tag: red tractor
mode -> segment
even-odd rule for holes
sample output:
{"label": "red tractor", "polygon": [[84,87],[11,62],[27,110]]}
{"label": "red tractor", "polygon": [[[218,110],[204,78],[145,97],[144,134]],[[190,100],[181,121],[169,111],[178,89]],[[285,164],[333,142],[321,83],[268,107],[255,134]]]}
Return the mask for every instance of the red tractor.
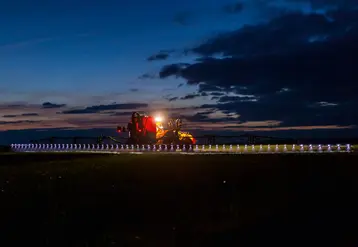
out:
{"label": "red tractor", "polygon": [[[128,139],[127,144],[195,144],[196,142],[195,138],[189,133],[180,131],[182,124],[180,119],[174,120],[170,119],[165,127],[164,127],[162,118],[154,118],[153,116],[149,116],[145,114],[141,114],[137,112],[133,112],[131,117],[131,121],[128,123],[127,128],[129,135]],[[126,128],[117,126],[117,132],[126,132]]]}

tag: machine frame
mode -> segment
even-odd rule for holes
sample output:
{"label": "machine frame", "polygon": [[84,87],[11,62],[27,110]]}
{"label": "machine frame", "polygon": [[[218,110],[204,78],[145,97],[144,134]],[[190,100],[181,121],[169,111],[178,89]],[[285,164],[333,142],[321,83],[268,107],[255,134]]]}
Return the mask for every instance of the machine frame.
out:
{"label": "machine frame", "polygon": [[196,144],[196,140],[191,133],[181,131],[182,125],[182,120],[178,118],[179,119],[169,119],[164,125],[163,118],[159,117],[155,117],[145,114],[146,113],[133,112],[131,118],[130,122],[128,123],[127,128],[118,126],[117,128],[117,132],[128,132],[128,139],[127,144]]}

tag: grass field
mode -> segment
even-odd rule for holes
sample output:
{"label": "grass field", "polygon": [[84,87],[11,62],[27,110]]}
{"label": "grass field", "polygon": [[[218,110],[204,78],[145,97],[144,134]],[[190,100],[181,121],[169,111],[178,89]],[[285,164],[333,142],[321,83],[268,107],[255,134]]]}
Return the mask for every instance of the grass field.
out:
{"label": "grass field", "polygon": [[1,230],[0,246],[169,246],[251,246],[277,244],[288,246],[301,246],[311,244],[318,246],[357,246],[357,220],[358,156],[353,154],[279,155],[232,156],[228,155],[204,156],[160,155],[116,155],[48,154],[37,154],[12,154],[0,155],[0,208]]}

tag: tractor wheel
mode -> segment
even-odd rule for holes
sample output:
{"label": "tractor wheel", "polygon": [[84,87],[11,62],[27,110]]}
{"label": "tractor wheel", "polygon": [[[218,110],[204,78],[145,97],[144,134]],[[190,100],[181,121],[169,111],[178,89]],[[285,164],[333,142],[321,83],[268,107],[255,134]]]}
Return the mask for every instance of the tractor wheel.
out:
{"label": "tractor wheel", "polygon": [[191,139],[186,137],[184,138],[180,141],[180,144],[186,145],[190,145],[193,144]]}

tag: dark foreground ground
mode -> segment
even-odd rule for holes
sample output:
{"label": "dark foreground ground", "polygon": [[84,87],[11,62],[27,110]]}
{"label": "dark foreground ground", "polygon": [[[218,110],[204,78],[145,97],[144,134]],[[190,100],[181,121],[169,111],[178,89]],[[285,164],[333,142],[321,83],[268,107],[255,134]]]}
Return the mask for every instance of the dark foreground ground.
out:
{"label": "dark foreground ground", "polygon": [[110,156],[95,155],[0,155],[0,246],[187,246],[289,246],[358,246],[358,156],[345,154],[317,155],[182,156],[178,155],[159,156],[155,155]]}

